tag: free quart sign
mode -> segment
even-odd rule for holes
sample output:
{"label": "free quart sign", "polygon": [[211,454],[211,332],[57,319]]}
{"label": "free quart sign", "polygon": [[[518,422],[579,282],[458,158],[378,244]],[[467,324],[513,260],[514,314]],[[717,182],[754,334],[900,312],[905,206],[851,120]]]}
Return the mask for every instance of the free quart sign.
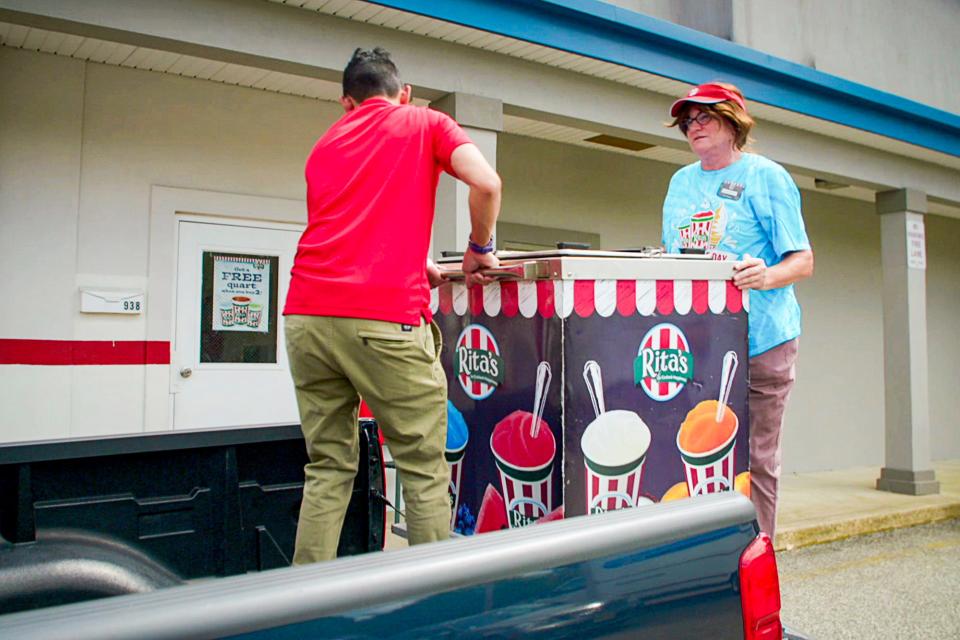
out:
{"label": "free quart sign", "polygon": [[269,258],[213,255],[213,280],[214,290],[212,315],[214,331],[240,331],[265,333],[269,332],[270,303],[269,288],[271,267]]}

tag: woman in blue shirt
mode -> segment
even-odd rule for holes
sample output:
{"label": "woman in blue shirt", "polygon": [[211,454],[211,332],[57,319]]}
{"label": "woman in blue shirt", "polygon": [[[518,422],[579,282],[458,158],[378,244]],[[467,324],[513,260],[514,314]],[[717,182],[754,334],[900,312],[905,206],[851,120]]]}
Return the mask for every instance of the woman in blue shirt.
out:
{"label": "woman in blue shirt", "polygon": [[781,430],[785,406],[795,379],[795,365],[802,316],[792,284],[813,274],[813,255],[803,222],[799,190],[785,169],[767,158],[745,151],[754,121],[748,114],[742,93],[735,86],[723,83],[706,83],[695,88],[671,105],[672,125],[677,126],[700,161],[680,169],[671,180],[663,208],[663,244],[668,252],[676,253],[683,249],[702,249],[716,259],[733,261],[734,284],[741,289],[750,289],[749,338],[750,374],[750,441],[751,497],[757,510],[761,530],[775,536],[776,507],[781,463]]}

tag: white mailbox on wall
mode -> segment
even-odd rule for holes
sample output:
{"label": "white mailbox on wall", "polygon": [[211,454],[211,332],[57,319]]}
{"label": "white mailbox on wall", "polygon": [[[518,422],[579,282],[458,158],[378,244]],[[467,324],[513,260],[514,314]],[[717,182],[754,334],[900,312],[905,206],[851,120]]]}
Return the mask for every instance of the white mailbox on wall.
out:
{"label": "white mailbox on wall", "polygon": [[83,288],[80,292],[81,297],[80,312],[85,313],[128,314],[142,314],[145,310],[144,294],[142,291],[89,289]]}

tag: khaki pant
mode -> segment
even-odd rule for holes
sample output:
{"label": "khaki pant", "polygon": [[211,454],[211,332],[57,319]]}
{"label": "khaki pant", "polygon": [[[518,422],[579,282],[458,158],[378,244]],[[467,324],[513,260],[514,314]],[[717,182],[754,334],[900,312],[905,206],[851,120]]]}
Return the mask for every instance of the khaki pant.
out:
{"label": "khaki pant", "polygon": [[290,315],[285,318],[286,343],[309,459],[305,469],[305,484],[297,531],[294,564],[302,564],[335,558],[343,522],[358,467],[358,393],[368,403],[384,435],[396,464],[403,491],[410,545],[448,538],[451,514],[448,492],[449,468],[444,458],[447,423],[446,402],[447,392],[446,379],[439,360],[441,334],[434,323],[411,327],[383,321],[319,316]]}
{"label": "khaki pant", "polygon": [[783,418],[787,401],[795,381],[795,366],[798,350],[798,339],[793,339],[750,359],[749,407],[750,415],[750,443],[751,499],[756,509],[760,529],[774,538],[782,454],[781,441]]}

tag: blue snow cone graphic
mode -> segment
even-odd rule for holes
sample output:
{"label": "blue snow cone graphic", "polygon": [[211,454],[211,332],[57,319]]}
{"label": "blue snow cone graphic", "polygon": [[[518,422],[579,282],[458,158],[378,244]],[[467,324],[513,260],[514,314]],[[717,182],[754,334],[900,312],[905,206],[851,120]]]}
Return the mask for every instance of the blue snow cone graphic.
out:
{"label": "blue snow cone graphic", "polygon": [[463,416],[460,412],[449,399],[447,403],[448,425],[447,430],[446,449],[448,453],[462,450],[467,444],[469,437],[469,431]]}
{"label": "blue snow cone graphic", "polygon": [[462,535],[469,535],[473,533],[475,519],[466,504],[459,505],[459,496],[462,480],[462,462],[469,437],[469,431],[463,416],[459,410],[448,399],[447,404],[448,422],[445,457],[450,467],[449,497],[453,514],[452,529]]}

